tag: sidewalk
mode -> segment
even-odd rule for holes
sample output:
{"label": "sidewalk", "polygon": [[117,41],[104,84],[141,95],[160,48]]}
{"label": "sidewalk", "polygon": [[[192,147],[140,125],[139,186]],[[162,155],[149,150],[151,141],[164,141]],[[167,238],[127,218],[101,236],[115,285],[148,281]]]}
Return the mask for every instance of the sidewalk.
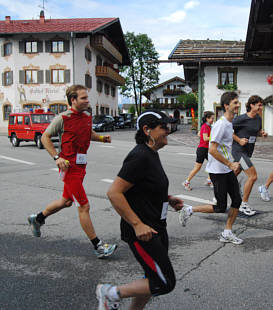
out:
{"label": "sidewalk", "polygon": [[[196,149],[199,143],[199,138],[196,133],[195,131],[191,130],[191,125],[179,125],[177,131],[173,133],[169,136],[169,144],[172,145],[178,145],[192,147]],[[255,146],[255,148],[253,156],[255,158],[260,158],[264,159],[271,160],[273,161],[273,136],[270,136],[266,138],[262,138],[258,137]],[[273,168],[271,166],[269,170]]]}

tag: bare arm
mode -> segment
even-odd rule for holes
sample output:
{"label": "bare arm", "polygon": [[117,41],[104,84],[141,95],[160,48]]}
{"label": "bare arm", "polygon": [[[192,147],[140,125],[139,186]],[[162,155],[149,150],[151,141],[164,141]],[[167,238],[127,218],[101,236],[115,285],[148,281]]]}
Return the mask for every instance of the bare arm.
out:
{"label": "bare arm", "polygon": [[107,143],[111,143],[111,137],[110,135],[106,135],[102,136],[98,134],[93,130],[92,129],[91,136],[91,140],[94,141],[102,142]]}
{"label": "bare arm", "polygon": [[[58,155],[58,154],[51,140],[51,136],[46,132],[44,132],[41,139],[43,145],[46,149],[52,158],[54,158],[54,156]],[[56,160],[56,163],[57,167],[64,171],[69,167],[69,162],[63,158],[60,157],[60,158]]]}
{"label": "bare arm", "polygon": [[212,155],[215,159],[219,161],[228,167],[236,173],[237,172],[239,172],[240,168],[240,164],[237,162],[231,162],[223,156],[219,152],[217,148],[219,144],[215,142],[211,142],[210,144],[209,151],[210,155]]}
{"label": "bare arm", "polygon": [[242,146],[246,145],[248,143],[248,139],[246,138],[240,138],[236,135],[233,133],[233,140],[240,144]]}
{"label": "bare arm", "polygon": [[134,228],[136,235],[139,240],[145,241],[149,241],[152,237],[152,235],[158,233],[154,229],[147,225],[143,223],[130,206],[124,194],[126,192],[134,185],[119,177],[117,177],[112,184],[108,190],[107,194],[113,206],[119,215],[128,223]]}

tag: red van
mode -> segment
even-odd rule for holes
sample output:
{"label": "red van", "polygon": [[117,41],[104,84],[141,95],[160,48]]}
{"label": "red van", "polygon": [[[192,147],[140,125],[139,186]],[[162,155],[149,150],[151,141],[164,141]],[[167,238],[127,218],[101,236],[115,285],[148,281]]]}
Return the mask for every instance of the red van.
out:
{"label": "red van", "polygon": [[8,134],[10,141],[14,147],[18,147],[21,141],[34,141],[39,149],[42,149],[43,147],[41,140],[41,137],[47,127],[52,120],[54,118],[55,114],[51,112],[46,112],[42,109],[36,109],[33,111],[12,113],[9,115]]}

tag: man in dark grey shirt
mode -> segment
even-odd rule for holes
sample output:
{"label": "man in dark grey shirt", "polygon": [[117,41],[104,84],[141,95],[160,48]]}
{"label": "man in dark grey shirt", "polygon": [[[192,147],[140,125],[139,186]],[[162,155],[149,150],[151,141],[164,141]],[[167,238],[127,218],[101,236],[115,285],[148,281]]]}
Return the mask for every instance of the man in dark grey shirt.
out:
{"label": "man in dark grey shirt", "polygon": [[263,99],[258,96],[251,96],[248,101],[246,106],[247,113],[241,115],[235,118],[232,123],[234,131],[233,137],[232,154],[235,162],[240,162],[241,168],[247,176],[247,180],[245,183],[243,192],[242,203],[239,211],[243,212],[246,215],[250,216],[255,214],[256,212],[249,207],[248,202],[249,196],[251,192],[252,188],[254,184],[257,179],[257,173],[255,168],[250,158],[252,155],[254,150],[256,139],[258,135],[265,137],[268,135],[262,129],[262,120],[259,114],[263,113],[262,112],[263,104]]}

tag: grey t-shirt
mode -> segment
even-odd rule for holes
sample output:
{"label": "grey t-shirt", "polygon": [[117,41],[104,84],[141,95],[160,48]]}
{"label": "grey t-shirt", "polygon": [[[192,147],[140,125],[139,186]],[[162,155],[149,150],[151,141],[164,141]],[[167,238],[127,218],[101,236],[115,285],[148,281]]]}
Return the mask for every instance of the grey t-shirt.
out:
{"label": "grey t-shirt", "polygon": [[234,140],[233,139],[232,152],[242,152],[246,153],[249,157],[251,157],[254,150],[257,135],[262,128],[262,121],[261,116],[257,115],[253,118],[249,117],[246,113],[241,115],[234,118],[232,123],[234,131],[234,134],[240,138],[246,138],[250,141],[244,146],[242,146]]}

